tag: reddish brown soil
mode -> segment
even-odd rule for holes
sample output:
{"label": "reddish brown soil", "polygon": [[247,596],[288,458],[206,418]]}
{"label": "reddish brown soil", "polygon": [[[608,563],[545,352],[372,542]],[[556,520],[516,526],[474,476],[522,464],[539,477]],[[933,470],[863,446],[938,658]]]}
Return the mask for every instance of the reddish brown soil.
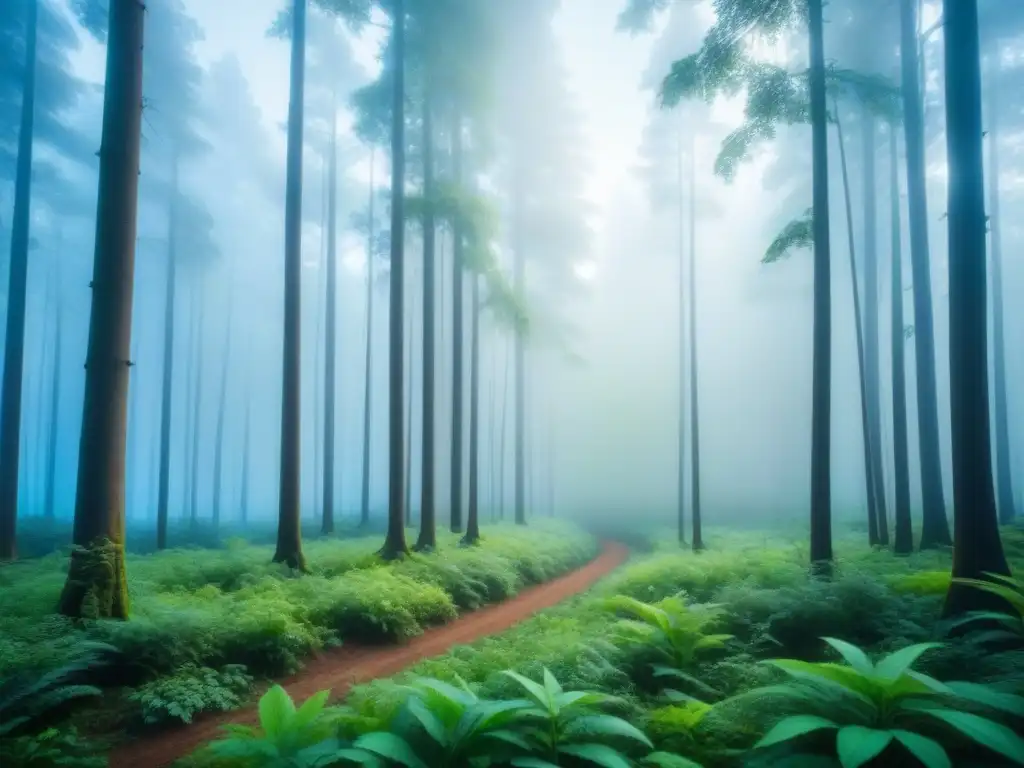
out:
{"label": "reddish brown soil", "polygon": [[[370,647],[349,644],[316,657],[301,672],[280,682],[295,701],[301,701],[320,690],[331,689],[333,698],[343,697],[353,685],[396,674],[421,660],[442,654],[454,646],[469,643],[483,637],[502,632],[539,611],[552,606],[585,590],[624,561],[629,553],[625,546],[607,542],[600,556],[581,568],[555,580],[527,589],[511,599],[464,615],[449,624],[433,628],[401,645]],[[221,726],[229,723],[254,724],[258,721],[255,705],[219,716],[202,718],[191,724],[122,745],[113,751],[109,760],[109,768],[163,768],[219,736]]]}

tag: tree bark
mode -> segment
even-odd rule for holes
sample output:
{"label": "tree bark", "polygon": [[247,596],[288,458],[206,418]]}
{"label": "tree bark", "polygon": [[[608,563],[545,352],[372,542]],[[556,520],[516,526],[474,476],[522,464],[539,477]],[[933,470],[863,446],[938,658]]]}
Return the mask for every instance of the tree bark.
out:
{"label": "tree bark", "polygon": [[93,295],[86,363],[86,372],[72,551],[67,581],[60,598],[59,612],[68,617],[128,618],[129,604],[124,556],[124,500],[126,420],[136,235],[139,162],[141,137],[144,6],[139,0],[110,0],[108,37],[93,279]]}
{"label": "tree bark", "polygon": [[7,304],[6,332],[2,386],[0,394],[0,560],[12,560],[17,556],[16,540],[19,482],[27,285],[30,234],[31,194],[36,86],[38,19],[38,1],[27,2],[25,65],[19,128]]}
{"label": "tree bark", "polygon": [[251,411],[251,395],[247,390],[246,397],[244,419],[242,451],[239,508],[240,522],[244,528],[248,523],[249,505],[251,444],[250,433]]}
{"label": "tree bark", "polygon": [[678,229],[678,261],[679,269],[678,292],[678,351],[677,434],[677,537],[680,545],[686,545],[686,518],[685,513],[686,501],[685,484],[686,462],[686,359],[687,355],[686,340],[686,265],[684,223],[685,218],[683,152],[682,127],[676,131],[676,180],[678,203],[677,219]]}
{"label": "tree bark", "polygon": [[466,531],[461,543],[469,545],[476,543],[480,539],[479,520],[479,462],[480,457],[479,424],[479,395],[480,341],[479,337],[480,313],[479,276],[474,273],[471,276],[471,310],[470,391],[469,460],[469,486],[468,513]]}
{"label": "tree bark", "polygon": [[[523,330],[517,326],[515,330],[514,343],[514,385],[515,391],[514,414],[514,520],[517,525],[526,525],[525,490],[526,470],[525,421],[525,341]],[[515,239],[513,251],[514,292],[521,302],[525,295],[525,247],[523,241],[523,225],[524,191],[522,187],[522,179],[518,177],[521,171],[516,170],[517,177],[514,183],[514,202],[515,220],[513,224],[513,235]]]}
{"label": "tree bark", "polygon": [[989,606],[992,601],[989,593],[955,582],[959,578],[986,579],[988,574],[1010,575],[1001,545],[993,484],[989,415],[985,198],[983,152],[980,53],[976,0],[944,1],[945,52],[946,136],[950,183],[948,189],[950,353],[954,508],[953,581],[943,610],[946,617]]}
{"label": "tree bark", "polygon": [[368,525],[369,517],[370,470],[372,407],[372,364],[374,292],[375,232],[375,213],[374,209],[375,195],[374,175],[375,167],[375,147],[370,147],[370,173],[368,209],[366,308],[366,336],[364,382],[364,404],[360,525]]}
{"label": "tree bark", "polygon": [[694,552],[702,551],[706,546],[703,542],[700,485],[700,455],[698,354],[696,268],[696,152],[695,133],[691,132],[689,195],[689,332],[690,354],[690,394],[691,444],[690,448],[691,468],[692,507],[691,516],[692,524],[691,547]]}
{"label": "tree bark", "polygon": [[902,230],[900,208],[899,165],[897,123],[893,121],[889,123],[890,163],[891,243],[891,333],[893,420],[895,507],[894,552],[903,556],[913,552],[913,537],[910,495],[908,430],[907,420],[902,260]]}
{"label": "tree bark", "polygon": [[[463,277],[464,261],[464,246],[460,223],[456,220],[453,224],[452,291],[452,396],[451,449],[450,526],[453,533],[462,532],[463,409],[463,345],[464,341],[463,318],[464,283]],[[453,175],[455,184],[462,184],[462,153],[461,120],[456,116],[453,127],[452,142]]]}
{"label": "tree bark", "polygon": [[992,331],[993,389],[993,400],[992,420],[995,432],[996,496],[1000,523],[1006,525],[1013,523],[1016,515],[1011,472],[1007,384],[1003,278],[1002,237],[1000,194],[999,68],[997,51],[991,66],[992,71],[988,88],[989,194],[989,222],[991,243]]}
{"label": "tree bark", "polygon": [[328,228],[326,284],[326,320],[325,345],[323,452],[323,502],[321,531],[325,534],[333,533],[335,528],[334,513],[335,447],[335,425],[337,320],[336,315],[337,269],[337,110],[335,97],[332,112],[332,134],[330,150],[328,182]]}
{"label": "tree bark", "polygon": [[929,257],[924,134],[921,93],[918,72],[917,26],[915,0],[901,0],[901,69],[908,190],[910,244],[914,303],[914,331],[922,495],[922,549],[951,544],[945,508],[939,436],[931,283]]}
{"label": "tree bark", "polygon": [[49,432],[47,446],[45,485],[45,501],[44,512],[46,519],[53,521],[55,516],[56,459],[59,434],[60,401],[62,360],[62,310],[60,292],[60,273],[59,268],[56,277],[57,286],[55,290],[56,298],[54,312],[54,339],[53,362],[50,397]]}
{"label": "tree bark", "polygon": [[854,229],[849,177],[844,135],[838,103],[834,103],[834,107],[840,153],[840,157],[848,240],[848,252],[854,310],[860,408],[868,519],[869,545],[876,546],[881,543],[879,535],[876,487],[874,480],[873,450],[867,390],[864,334],[856,263]]}
{"label": "tree bark", "polygon": [[192,433],[195,425],[193,419],[195,390],[193,386],[196,361],[196,326],[195,319],[197,315],[195,293],[189,294],[188,333],[185,346],[184,398],[185,402],[184,407],[181,452],[182,477],[181,490],[181,499],[179,509],[179,519],[184,519],[188,512],[189,492],[191,485],[191,457]]}
{"label": "tree bark", "polygon": [[508,411],[508,396],[511,350],[506,346],[505,363],[502,375],[502,387],[499,443],[500,447],[499,452],[499,519],[505,520],[506,492],[505,482],[507,478],[506,461],[508,456],[506,431]]}
{"label": "tree bark", "polygon": [[285,204],[284,331],[283,336],[282,397],[279,506],[277,539],[273,562],[282,562],[294,569],[305,571],[306,567],[301,541],[300,476],[301,465],[301,233],[304,84],[307,0],[294,0],[290,77],[290,97],[288,121],[286,197]]}
{"label": "tree bark", "polygon": [[172,416],[172,393],[174,358],[176,283],[177,279],[176,226],[176,216],[178,197],[178,165],[176,157],[172,169],[172,188],[169,209],[167,270],[165,278],[164,336],[163,341],[163,365],[161,391],[161,405],[159,471],[157,508],[157,550],[164,550],[167,546],[170,452],[170,440]]}
{"label": "tree bark", "polygon": [[[888,519],[882,455],[879,361],[878,251],[877,201],[878,189],[876,178],[876,125],[868,107],[864,105],[862,119],[864,239],[864,396],[866,400],[868,420],[867,425],[870,438],[870,475],[875,503],[876,524],[878,543],[883,546],[889,546]],[[853,278],[856,283],[856,271]]]}
{"label": "tree bark", "polygon": [[391,559],[404,555],[407,551],[404,526],[403,461],[403,330],[404,257],[405,113],[405,0],[395,0],[392,15],[394,42],[394,78],[392,86],[391,162],[391,248],[389,358],[389,507],[387,535],[381,553],[384,558]]}
{"label": "tree bark", "polygon": [[830,467],[831,461],[831,275],[830,254],[827,125],[822,0],[808,0],[810,57],[809,69],[810,91],[810,112],[812,125],[814,278],[811,471],[810,560],[815,569],[822,573],[830,573],[832,556]]}
{"label": "tree bark", "polygon": [[435,218],[431,209],[434,193],[434,136],[432,114],[433,107],[428,74],[424,87],[422,120],[423,194],[427,204],[422,221],[424,266],[422,320],[423,325],[422,418],[420,531],[415,547],[416,551],[430,551],[436,547],[435,470],[435,298]]}
{"label": "tree bark", "polygon": [[198,491],[199,481],[200,451],[203,444],[200,438],[202,422],[202,397],[205,379],[203,374],[205,357],[204,333],[205,325],[205,287],[201,282],[198,288],[198,312],[194,320],[195,361],[194,396],[192,406],[192,442],[190,455],[191,465],[189,473],[189,513],[190,525],[193,530],[198,527],[199,499]]}
{"label": "tree bark", "polygon": [[405,520],[407,526],[412,527],[412,464],[414,425],[413,411],[414,401],[413,395],[415,386],[414,373],[414,318],[416,311],[416,293],[411,291],[407,332],[407,383],[404,394],[406,399],[405,444],[404,470],[405,484]]}

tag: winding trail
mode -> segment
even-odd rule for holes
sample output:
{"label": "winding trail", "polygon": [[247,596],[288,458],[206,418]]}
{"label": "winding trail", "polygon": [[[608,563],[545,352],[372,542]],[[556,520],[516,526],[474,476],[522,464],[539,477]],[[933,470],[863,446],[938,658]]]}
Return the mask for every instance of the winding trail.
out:
{"label": "winding trail", "polygon": [[[584,591],[624,562],[628,556],[628,549],[619,543],[605,543],[601,554],[585,566],[552,581],[529,588],[510,599],[463,615],[450,623],[432,628],[403,644],[387,646],[360,646],[348,643],[313,659],[301,672],[280,682],[297,703],[320,690],[331,689],[333,699],[343,697],[353,685],[396,674],[421,660],[440,655],[453,647],[504,631],[535,614]],[[221,735],[221,726],[230,723],[251,725],[257,722],[257,710],[254,704],[245,708],[217,716],[200,718],[191,725],[174,728],[150,737],[126,743],[115,749],[109,757],[109,768],[164,768]]]}

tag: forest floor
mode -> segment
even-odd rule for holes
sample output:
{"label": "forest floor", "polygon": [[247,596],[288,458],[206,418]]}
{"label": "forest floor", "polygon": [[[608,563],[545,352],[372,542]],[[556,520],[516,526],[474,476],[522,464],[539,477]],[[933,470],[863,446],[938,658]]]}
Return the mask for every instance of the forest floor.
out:
{"label": "forest floor", "polygon": [[[439,655],[453,647],[502,632],[542,610],[553,606],[584,591],[628,559],[629,549],[620,544],[606,543],[601,554],[587,565],[552,581],[529,588],[509,600],[470,612],[450,623],[430,629],[400,646],[369,646],[352,644],[324,653],[312,661],[299,673],[280,682],[294,700],[300,702],[320,690],[331,689],[333,699],[341,698],[355,685],[395,674],[426,658]],[[152,736],[124,744],[114,750],[109,759],[109,768],[164,768],[221,734],[221,726],[228,724],[253,724],[257,722],[257,710],[255,705],[218,716],[205,717],[188,726],[174,728]]]}

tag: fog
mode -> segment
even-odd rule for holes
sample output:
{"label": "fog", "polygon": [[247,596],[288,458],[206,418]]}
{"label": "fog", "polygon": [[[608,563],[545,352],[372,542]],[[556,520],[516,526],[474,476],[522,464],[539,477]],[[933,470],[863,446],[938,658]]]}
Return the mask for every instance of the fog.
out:
{"label": "fog", "polygon": [[[777,233],[811,206],[810,126],[781,124],[774,139],[758,142],[730,181],[714,171],[723,140],[744,122],[745,93],[662,109],[658,89],[673,61],[695,51],[714,18],[712,3],[669,2],[647,31],[634,34],[616,28],[626,0],[560,0],[542,34],[502,43],[511,52],[495,66],[488,118],[496,125],[493,151],[475,174],[498,210],[498,266],[510,277],[516,247],[526,249],[526,507],[532,516],[675,520],[679,489],[680,393],[685,392],[684,433],[689,436],[689,345],[681,342],[681,251],[689,258],[690,167],[696,192],[694,242],[702,506],[708,524],[806,522],[810,502],[812,265],[808,248],[768,265],[761,260]],[[279,488],[283,327],[285,156],[289,87],[289,39],[270,35],[283,0],[149,0],[146,31],[143,128],[127,456],[126,513],[131,525],[152,520],[157,504],[169,251],[177,253],[169,469],[171,518],[210,516],[221,386],[224,390],[223,520],[237,520],[246,482],[250,519],[276,519]],[[388,504],[388,263],[384,252],[368,263],[365,222],[371,193],[377,210],[373,237],[387,236],[387,139],[371,151],[351,96],[379,76],[388,23],[383,14],[358,33],[313,7],[308,24],[302,202],[302,508],[307,520],[320,517],[327,235],[326,171],[332,98],[338,103],[336,515],[357,520],[361,499],[368,277],[372,282],[370,516],[383,522]],[[22,405],[19,515],[43,515],[50,445],[54,446],[57,516],[73,515],[80,442],[106,44],[64,0],[42,0]],[[856,337],[838,142],[830,129],[832,277],[832,503],[835,519],[861,521],[867,506]],[[1002,124],[1002,281],[1011,465],[1018,509],[1024,509],[1024,304],[1024,245],[1021,144],[1024,133],[1024,91],[1007,85]],[[928,207],[940,438],[947,509],[952,505],[945,146],[942,130],[942,33],[926,42]],[[514,492],[514,387],[510,323],[486,308],[480,321],[480,514],[511,516]],[[877,216],[879,401],[885,490],[892,510],[893,403],[890,346],[890,226],[888,126],[877,121]],[[452,436],[452,241],[449,227],[438,228],[436,431],[438,519],[447,520]],[[418,222],[409,221],[405,246],[407,339],[411,339],[411,500],[415,516],[421,487],[422,239]],[[866,39],[848,19],[852,0],[833,1],[826,8],[826,56],[846,67],[895,73],[898,13]],[[10,238],[20,106],[21,42],[0,60],[0,231]],[[846,133],[859,278],[863,287],[864,196],[861,127],[851,108]],[[921,493],[913,336],[906,343],[911,492],[916,519]],[[752,42],[762,60],[806,67],[805,34]],[[1009,82],[1022,60],[1017,32],[983,38],[987,57],[1000,56]],[[0,11],[0,39],[18,40],[27,0],[5,0]],[[419,117],[408,107],[409,194],[419,189]],[[912,327],[914,299],[903,210],[904,318]],[[513,184],[525,184],[530,214],[516,218]],[[987,23],[999,26],[1000,3],[982,3]],[[937,3],[926,1],[924,27],[938,18]],[[3,248],[2,290],[6,307],[9,259]]]}

